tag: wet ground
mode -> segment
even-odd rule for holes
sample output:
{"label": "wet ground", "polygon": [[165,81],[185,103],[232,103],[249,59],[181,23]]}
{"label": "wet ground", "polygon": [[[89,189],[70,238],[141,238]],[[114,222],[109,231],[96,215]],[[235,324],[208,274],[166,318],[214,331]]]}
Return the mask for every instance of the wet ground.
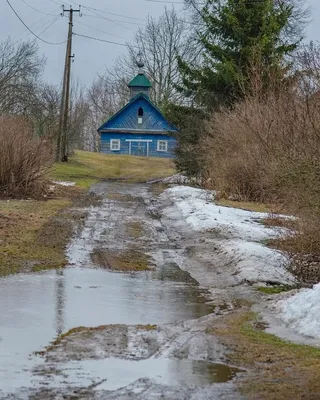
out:
{"label": "wet ground", "polygon": [[[102,205],[88,209],[88,216],[82,231],[71,243],[68,249],[69,265],[66,269],[39,273],[15,275],[0,279],[0,398],[25,399],[91,398],[104,399],[239,399],[240,395],[236,392],[232,381],[240,371],[227,364],[224,348],[215,337],[206,333],[208,322],[212,323],[217,316],[232,306],[232,301],[212,302],[212,295],[187,272],[180,269],[181,263],[193,263],[186,250],[186,245],[176,233],[177,227],[161,219],[161,207],[150,186],[113,183],[95,185],[94,192],[103,197]],[[97,265],[94,255],[98,251],[113,257],[140,252],[147,256],[150,270],[115,272],[110,264]]]}

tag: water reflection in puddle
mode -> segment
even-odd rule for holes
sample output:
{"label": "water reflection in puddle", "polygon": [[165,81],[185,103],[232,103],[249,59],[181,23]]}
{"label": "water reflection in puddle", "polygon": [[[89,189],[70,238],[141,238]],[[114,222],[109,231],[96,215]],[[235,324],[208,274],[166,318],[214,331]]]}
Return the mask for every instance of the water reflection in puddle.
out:
{"label": "water reflection in puddle", "polygon": [[[62,332],[78,326],[96,326],[104,324],[160,324],[182,320],[195,319],[213,312],[214,307],[206,303],[205,292],[201,290],[188,274],[186,275],[177,268],[172,266],[166,272],[162,271],[134,274],[111,273],[100,269],[71,268],[63,270],[31,274],[19,274],[0,279],[0,382],[11,382],[11,387],[17,387],[14,381],[24,368],[29,369],[31,361],[27,359],[32,352],[39,350],[51,342],[53,338]],[[23,376],[19,375],[19,381],[23,380]]]}
{"label": "water reflection in puddle", "polygon": [[[142,377],[154,380],[158,384],[173,386],[181,385],[189,388],[217,383],[227,382],[233,378],[239,370],[222,364],[211,364],[202,361],[182,360],[171,360],[163,358],[150,359],[141,361],[132,361],[113,358],[102,360],[89,360],[77,362],[70,362],[58,367],[60,375],[57,375],[54,379],[55,388],[67,384],[74,387],[90,385],[94,379],[95,382],[102,382],[99,386],[99,390],[115,390],[126,386]],[[87,374],[83,371],[91,371]]]}

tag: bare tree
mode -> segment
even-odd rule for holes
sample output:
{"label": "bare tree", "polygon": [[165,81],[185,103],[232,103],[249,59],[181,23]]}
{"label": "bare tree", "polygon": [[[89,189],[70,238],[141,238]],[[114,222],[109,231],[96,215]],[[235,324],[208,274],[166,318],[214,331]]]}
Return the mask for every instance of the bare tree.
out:
{"label": "bare tree", "polygon": [[180,76],[177,59],[178,54],[191,62],[195,62],[197,58],[197,53],[193,39],[190,35],[191,25],[186,21],[178,16],[177,12],[173,9],[165,9],[164,13],[159,19],[149,18],[144,29],[139,29],[134,38],[133,43],[128,45],[128,53],[118,58],[113,68],[107,70],[103,78],[107,81],[109,86],[116,90],[122,100],[124,98],[128,99],[129,94],[126,85],[137,72],[137,55],[140,53],[145,65],[143,69],[152,82],[153,86],[151,95],[152,99],[159,107],[169,102],[182,103],[183,99],[182,95],[176,90],[176,85],[180,84]]}
{"label": "bare tree", "polygon": [[[84,88],[78,80],[72,84],[72,89],[70,99],[70,112],[68,134],[68,149],[71,153],[74,149],[93,150],[87,147],[87,132],[90,127],[88,123],[89,115],[89,105],[86,99],[85,92]],[[91,129],[96,129],[95,127],[91,127]]]}
{"label": "bare tree", "polygon": [[58,131],[59,114],[60,110],[60,99],[61,91],[59,87],[40,82],[34,93],[31,104],[26,109],[24,113],[29,119],[33,121],[35,132],[39,137],[45,136],[54,142]]}
{"label": "bare tree", "polygon": [[294,76],[299,83],[299,87],[302,88],[303,92],[306,96],[312,95],[320,90],[320,44],[317,42],[311,42],[305,45],[296,53],[295,58],[295,66],[296,70]]}
{"label": "bare tree", "polygon": [[37,82],[42,72],[44,65],[44,59],[38,55],[38,48],[35,42],[23,42],[19,44],[15,43],[10,39],[0,43],[0,113],[25,113],[27,108],[31,105],[33,100],[36,95]]}

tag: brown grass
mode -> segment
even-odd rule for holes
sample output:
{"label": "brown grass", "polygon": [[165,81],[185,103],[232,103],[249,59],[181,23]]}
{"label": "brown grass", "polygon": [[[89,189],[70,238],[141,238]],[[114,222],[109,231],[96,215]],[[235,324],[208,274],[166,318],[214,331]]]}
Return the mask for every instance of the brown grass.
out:
{"label": "brown grass", "polygon": [[153,269],[152,263],[150,261],[150,257],[143,253],[137,250],[128,250],[121,252],[116,252],[113,250],[101,249],[97,249],[92,253],[91,257],[94,263],[98,266],[108,268],[109,270],[122,272],[141,271],[148,271]]}
{"label": "brown grass", "polygon": [[106,197],[110,200],[118,201],[123,202],[128,202],[133,201],[134,197],[129,194],[113,193],[108,193]]}
{"label": "brown grass", "polygon": [[249,377],[239,382],[240,388],[246,399],[272,400],[279,399],[283,400],[302,399],[315,400],[319,398],[320,388],[320,349],[307,346],[293,344],[282,340],[273,335],[268,334],[263,331],[264,324],[258,319],[256,315],[250,312],[239,311],[225,317],[207,332],[217,335],[223,343],[232,350],[228,355],[230,362],[241,368],[249,368]]}
{"label": "brown grass", "polygon": [[141,237],[144,233],[144,226],[143,222],[137,221],[132,221],[127,223],[126,224],[126,228],[129,236],[133,239],[137,239]]}
{"label": "brown grass", "polygon": [[272,209],[273,208],[267,205],[267,204],[251,201],[238,201],[223,199],[223,198],[215,202],[215,204],[225,207],[228,207],[237,208],[250,211],[266,213],[270,213]]}
{"label": "brown grass", "polygon": [[58,268],[63,267],[66,263],[65,252],[65,248],[72,234],[75,224],[80,224],[83,218],[83,214],[63,211],[74,203],[74,197],[81,194],[74,188],[64,188],[63,195],[47,201],[29,200],[1,200],[0,203],[0,275],[5,275],[18,272],[26,272],[52,268]]}
{"label": "brown grass", "polygon": [[50,147],[48,142],[44,139],[36,138],[30,125],[24,119],[3,117],[0,120],[0,196],[20,198],[28,196],[41,196],[46,190],[46,181],[45,174],[49,166],[51,166],[53,161]]}

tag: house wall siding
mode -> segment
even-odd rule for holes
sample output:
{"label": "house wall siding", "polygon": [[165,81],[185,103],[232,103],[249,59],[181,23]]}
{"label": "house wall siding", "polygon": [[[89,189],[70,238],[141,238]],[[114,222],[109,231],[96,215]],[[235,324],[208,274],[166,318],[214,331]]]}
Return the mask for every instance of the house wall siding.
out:
{"label": "house wall siding", "polygon": [[[176,139],[171,136],[163,134],[137,134],[113,132],[102,132],[101,135],[101,152],[108,154],[119,154],[126,155],[130,154],[130,144],[129,140],[134,141],[142,141],[140,142],[131,142],[131,155],[143,156],[158,157],[170,158],[174,157],[174,152],[176,145]],[[157,150],[157,144],[159,140],[168,141],[168,147],[166,152]],[[111,139],[120,140],[120,150],[111,151],[110,146]],[[147,142],[149,148],[147,153]]]}
{"label": "house wall siding", "polygon": [[[101,126],[98,130],[102,131],[105,129],[118,129],[131,130],[131,129],[155,131],[176,131],[177,129],[165,119],[163,115],[155,107],[152,103],[140,94],[141,96],[129,103],[113,117]],[[141,124],[138,121],[138,113],[139,107],[143,109],[143,116]]]}

